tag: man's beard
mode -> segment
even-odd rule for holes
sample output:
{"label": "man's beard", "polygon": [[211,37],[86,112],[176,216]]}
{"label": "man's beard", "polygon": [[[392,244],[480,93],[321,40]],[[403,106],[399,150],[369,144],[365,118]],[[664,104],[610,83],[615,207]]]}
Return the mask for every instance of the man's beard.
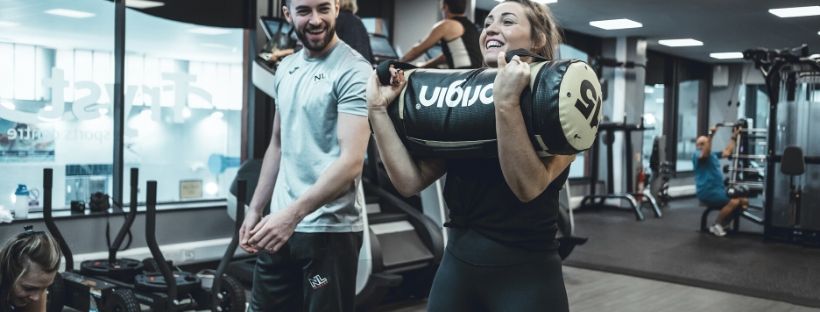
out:
{"label": "man's beard", "polygon": [[321,42],[316,43],[308,40],[306,33],[308,31],[307,27],[300,31],[298,29],[296,32],[297,37],[305,48],[312,51],[321,51],[325,49],[332,39],[335,34],[335,25],[329,26],[325,32],[325,35]]}

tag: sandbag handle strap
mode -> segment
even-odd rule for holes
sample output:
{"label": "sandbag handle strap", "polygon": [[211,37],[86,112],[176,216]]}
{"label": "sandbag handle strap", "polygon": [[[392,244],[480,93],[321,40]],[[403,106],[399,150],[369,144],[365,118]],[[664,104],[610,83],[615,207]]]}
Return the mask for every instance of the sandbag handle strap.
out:
{"label": "sandbag handle strap", "polygon": [[535,54],[528,50],[523,48],[521,49],[517,49],[510,51],[507,52],[505,56],[507,62],[509,63],[512,59],[514,56],[525,57],[530,57],[537,61],[549,61],[545,57]]}
{"label": "sandbag handle strap", "polygon": [[385,86],[390,84],[391,75],[389,70],[391,65],[398,69],[405,70],[418,68],[411,64],[397,61],[393,60],[387,60],[382,62],[377,66],[376,71],[380,84]]}

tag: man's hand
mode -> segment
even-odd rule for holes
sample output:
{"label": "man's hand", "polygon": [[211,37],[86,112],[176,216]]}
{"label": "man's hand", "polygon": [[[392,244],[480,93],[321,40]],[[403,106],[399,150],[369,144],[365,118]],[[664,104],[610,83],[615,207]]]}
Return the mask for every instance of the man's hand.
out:
{"label": "man's hand", "polygon": [[247,243],[257,250],[266,250],[271,253],[275,253],[287,242],[294,232],[296,226],[300,220],[290,207],[289,208],[277,211],[270,214],[261,220],[250,232],[250,238]]}
{"label": "man's hand", "polygon": [[251,236],[250,231],[256,226],[260,219],[260,214],[253,209],[249,209],[245,217],[242,225],[239,231],[239,246],[244,250],[252,254],[258,252],[256,248],[248,242]]}

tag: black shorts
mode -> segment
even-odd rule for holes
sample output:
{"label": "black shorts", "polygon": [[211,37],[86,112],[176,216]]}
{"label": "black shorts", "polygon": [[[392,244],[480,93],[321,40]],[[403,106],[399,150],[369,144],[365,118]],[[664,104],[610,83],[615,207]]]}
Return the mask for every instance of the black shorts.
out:
{"label": "black shorts", "polygon": [[259,252],[254,273],[251,303],[248,311],[355,311],[355,291],[359,251],[362,244],[362,232],[344,233],[304,233],[296,232],[280,250],[274,254]]}

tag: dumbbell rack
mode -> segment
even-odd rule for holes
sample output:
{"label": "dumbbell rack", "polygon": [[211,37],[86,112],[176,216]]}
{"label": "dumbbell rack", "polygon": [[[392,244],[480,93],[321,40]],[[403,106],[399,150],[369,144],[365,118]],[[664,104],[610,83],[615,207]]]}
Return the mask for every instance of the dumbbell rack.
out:
{"label": "dumbbell rack", "polygon": [[[741,127],[739,135],[735,137],[735,147],[730,158],[731,166],[725,170],[729,174],[727,186],[727,190],[735,190],[741,188],[750,191],[763,192],[766,183],[762,182],[748,181],[747,174],[752,173],[756,173],[761,176],[765,176],[763,171],[767,162],[767,155],[755,154],[749,154],[755,152],[752,148],[754,145],[767,146],[768,132],[766,128],[751,128]],[[744,209],[742,214],[745,218],[758,224],[763,224],[764,218]],[[749,164],[753,159],[763,163],[764,166],[753,168]],[[748,197],[748,193],[739,195],[742,197]],[[759,209],[763,207],[756,207]]]}

